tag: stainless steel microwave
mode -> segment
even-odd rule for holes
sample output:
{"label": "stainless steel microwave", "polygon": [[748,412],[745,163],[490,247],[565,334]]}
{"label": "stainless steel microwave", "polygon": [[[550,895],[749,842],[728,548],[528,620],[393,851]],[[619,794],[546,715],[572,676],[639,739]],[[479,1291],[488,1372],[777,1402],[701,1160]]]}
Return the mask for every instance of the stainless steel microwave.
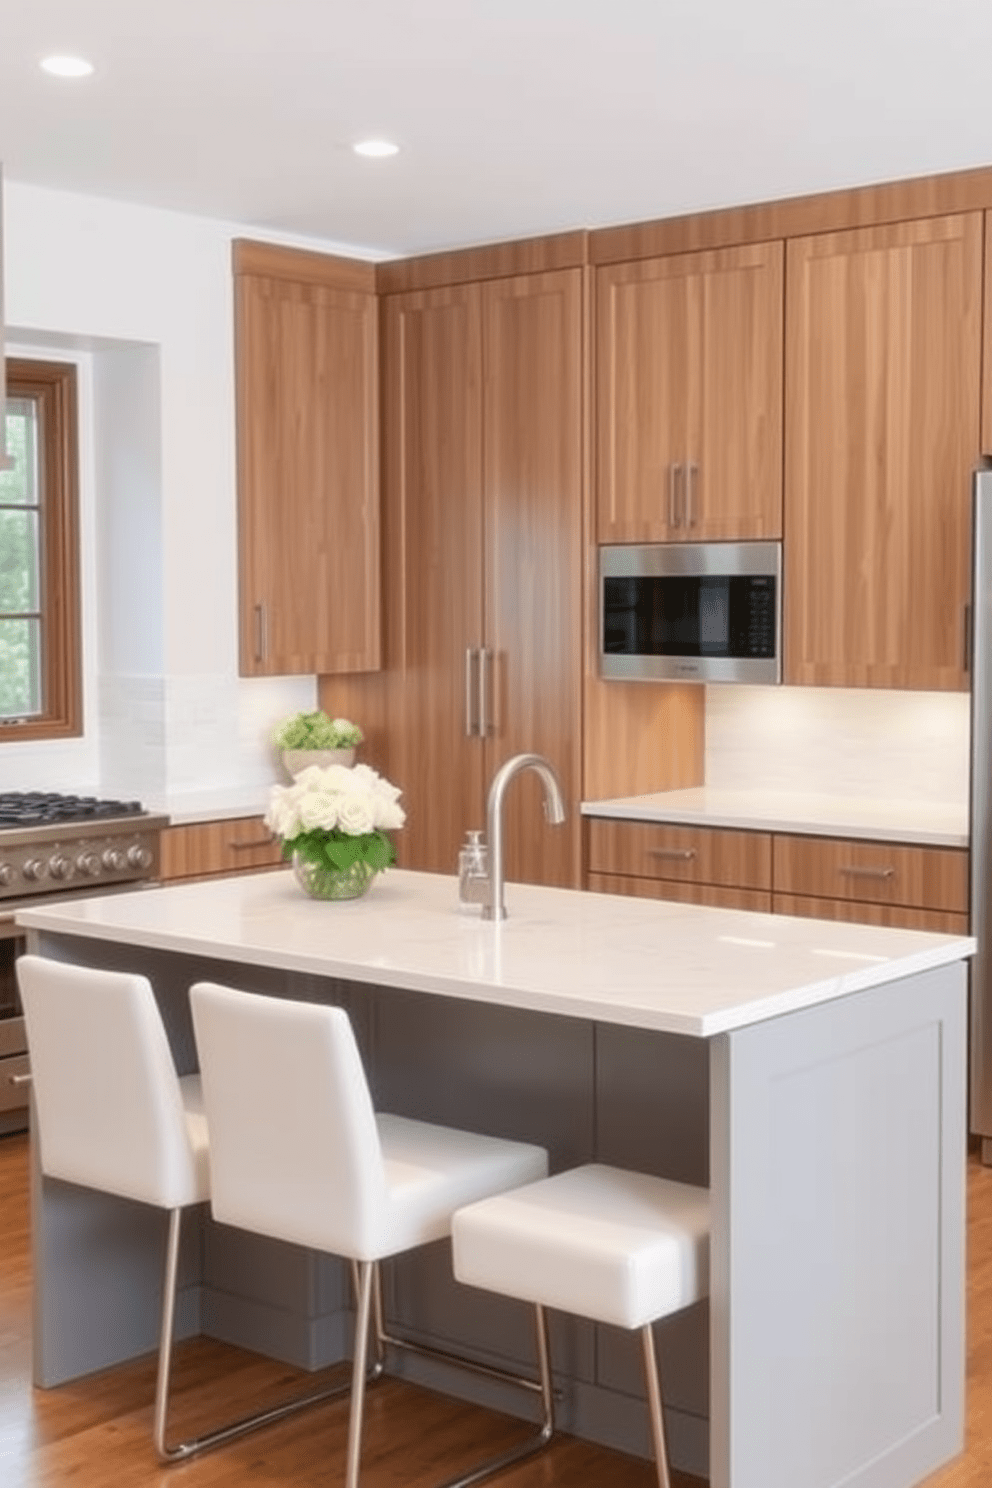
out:
{"label": "stainless steel microwave", "polygon": [[781,682],[781,610],[782,546],[780,542],[753,542],[600,546],[599,553],[600,627],[600,668],[602,677],[623,680],[680,680],[704,682],[773,683]]}

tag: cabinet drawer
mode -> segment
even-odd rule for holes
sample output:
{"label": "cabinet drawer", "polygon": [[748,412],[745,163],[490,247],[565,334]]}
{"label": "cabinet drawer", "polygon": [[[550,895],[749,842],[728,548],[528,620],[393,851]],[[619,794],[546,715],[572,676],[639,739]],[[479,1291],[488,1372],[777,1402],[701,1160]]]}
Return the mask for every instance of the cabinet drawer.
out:
{"label": "cabinet drawer", "polygon": [[161,851],[161,877],[163,881],[243,871],[278,865],[282,860],[280,843],[270,833],[261,817],[248,817],[167,828],[162,834]]}
{"label": "cabinet drawer", "polygon": [[591,891],[657,899],[712,907],[769,913],[772,907],[772,896],[770,892],[709,884],[683,883],[674,881],[595,873],[589,873],[587,886]]}
{"label": "cabinet drawer", "polygon": [[968,853],[965,849],[928,848],[867,841],[776,835],[774,839],[774,893],[813,896],[822,898],[919,907],[968,914]]}
{"label": "cabinet drawer", "polygon": [[734,886],[763,890],[771,889],[771,835],[764,833],[592,819],[589,823],[588,866],[590,873],[608,873],[681,882]]}
{"label": "cabinet drawer", "polygon": [[774,912],[793,916],[839,920],[940,933],[967,935],[968,931],[968,914],[907,906],[775,893],[772,900]]}

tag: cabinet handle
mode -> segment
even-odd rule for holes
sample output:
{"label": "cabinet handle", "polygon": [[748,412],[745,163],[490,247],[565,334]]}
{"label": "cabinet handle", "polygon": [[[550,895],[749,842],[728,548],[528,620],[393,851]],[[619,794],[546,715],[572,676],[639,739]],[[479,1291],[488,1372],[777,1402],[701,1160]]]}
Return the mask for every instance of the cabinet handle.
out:
{"label": "cabinet handle", "polygon": [[679,484],[682,468],[681,463],[673,462],[669,468],[669,526],[674,529],[679,527],[682,521],[681,504],[679,500]]}
{"label": "cabinet handle", "polygon": [[888,880],[894,878],[896,870],[891,866],[881,868],[853,865],[839,867],[838,872],[843,875],[878,880]]}
{"label": "cabinet handle", "polygon": [[659,857],[664,859],[684,861],[690,861],[696,858],[697,854],[695,849],[691,848],[685,849],[654,847],[647,850],[649,856]]}
{"label": "cabinet handle", "polygon": [[255,660],[261,662],[267,660],[268,646],[268,634],[266,608],[264,603],[257,603],[254,607],[255,629]]}
{"label": "cabinet handle", "polygon": [[236,851],[247,850],[270,846],[275,840],[271,833],[254,839],[228,840],[226,846],[231,850]]}
{"label": "cabinet handle", "polygon": [[465,673],[464,677],[465,697],[465,736],[471,738],[479,732],[475,706],[475,666],[476,648],[467,647],[465,653]]}
{"label": "cabinet handle", "polygon": [[490,703],[490,662],[492,653],[489,648],[483,647],[479,649],[479,668],[478,672],[479,680],[478,692],[479,696],[479,706],[478,713],[479,717],[478,730],[479,735],[484,738],[489,735],[491,727],[489,701]]}
{"label": "cabinet handle", "polygon": [[23,1073],[9,1076],[9,1083],[13,1086],[23,1086],[32,1083],[32,1077],[30,1073]]}
{"label": "cabinet handle", "polygon": [[696,500],[698,480],[698,464],[690,462],[685,467],[685,490],[686,526],[691,529],[696,525]]}

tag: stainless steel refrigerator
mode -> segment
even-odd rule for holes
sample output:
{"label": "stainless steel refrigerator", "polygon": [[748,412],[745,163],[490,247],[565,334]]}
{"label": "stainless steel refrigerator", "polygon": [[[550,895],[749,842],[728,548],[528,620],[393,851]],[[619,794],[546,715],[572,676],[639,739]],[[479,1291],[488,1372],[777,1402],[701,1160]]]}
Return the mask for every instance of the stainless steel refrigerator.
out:
{"label": "stainless steel refrigerator", "polygon": [[971,858],[970,927],[979,947],[970,968],[970,1124],[972,1132],[982,1136],[982,1162],[992,1163],[992,466],[975,471],[973,490],[973,575],[970,653],[971,679],[970,842]]}

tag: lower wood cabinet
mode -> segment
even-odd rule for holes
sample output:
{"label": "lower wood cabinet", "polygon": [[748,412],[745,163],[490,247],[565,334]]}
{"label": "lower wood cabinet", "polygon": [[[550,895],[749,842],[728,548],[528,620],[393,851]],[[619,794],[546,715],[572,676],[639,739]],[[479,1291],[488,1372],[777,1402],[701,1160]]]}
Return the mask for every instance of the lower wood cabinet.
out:
{"label": "lower wood cabinet", "polygon": [[771,909],[772,865],[770,834],[732,830],[669,826],[647,823],[593,819],[588,822],[587,855],[589,889],[728,908],[767,911]]}
{"label": "lower wood cabinet", "polygon": [[282,862],[281,843],[272,836],[261,817],[246,817],[211,821],[166,828],[161,837],[161,878],[163,882],[192,878],[236,873],[275,866]]}
{"label": "lower wood cabinet", "polygon": [[927,847],[873,841],[597,819],[587,821],[587,887],[592,890],[708,905],[952,933],[968,933],[969,855],[966,849]]}

